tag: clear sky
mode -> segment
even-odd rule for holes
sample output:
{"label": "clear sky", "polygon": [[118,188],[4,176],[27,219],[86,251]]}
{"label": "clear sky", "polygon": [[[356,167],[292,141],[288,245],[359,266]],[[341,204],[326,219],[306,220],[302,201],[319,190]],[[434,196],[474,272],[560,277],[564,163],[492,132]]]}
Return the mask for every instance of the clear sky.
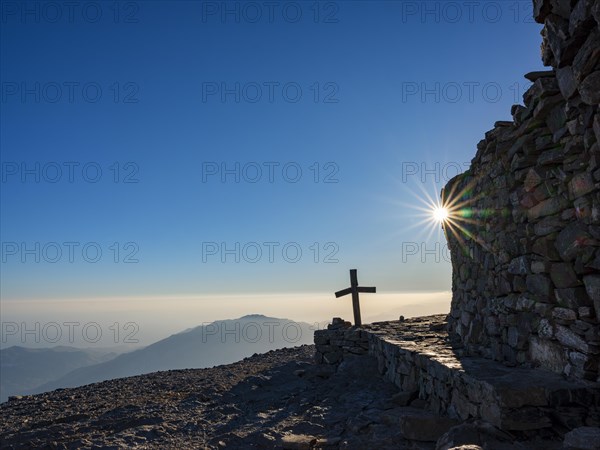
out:
{"label": "clear sky", "polygon": [[[417,209],[426,193],[431,197],[474,156],[477,143],[496,120],[510,120],[510,108],[529,85],[522,74],[541,69],[539,25],[532,22],[530,1],[472,2],[347,1],[331,2],[221,2],[152,0],[135,2],[2,2],[1,32],[1,230],[2,234],[1,297],[6,311],[6,302],[67,300],[144,297],[162,298],[203,296],[207,309],[231,295],[252,294],[248,308],[224,307],[222,317],[261,311],[260,294],[330,293],[348,286],[348,269],[357,267],[361,284],[377,286],[380,292],[440,292],[449,304],[451,269],[440,230],[429,233]],[[186,310],[173,310],[166,299],[164,311],[185,317]]]}

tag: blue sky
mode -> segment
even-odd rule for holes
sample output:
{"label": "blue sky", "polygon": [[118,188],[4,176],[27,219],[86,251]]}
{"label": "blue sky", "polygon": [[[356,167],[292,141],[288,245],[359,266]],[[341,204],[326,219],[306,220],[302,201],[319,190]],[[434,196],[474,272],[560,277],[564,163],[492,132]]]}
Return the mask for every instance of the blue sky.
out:
{"label": "blue sky", "polygon": [[[314,2],[281,2],[275,7],[271,21],[264,3],[225,2],[232,11],[239,7],[240,17],[221,15],[224,2],[150,1],[118,3],[118,24],[112,2],[98,2],[101,18],[78,2],[70,18],[67,6],[59,1],[61,19],[39,2],[27,2],[40,12],[23,15],[22,5],[3,1],[1,31],[1,213],[2,249],[1,298],[7,300],[284,292],[330,292],[346,287],[349,268],[359,268],[359,281],[387,292],[449,291],[452,273],[442,248],[436,255],[421,253],[445,242],[439,232],[429,236],[414,208],[424,191],[435,197],[449,176],[474,156],[477,143],[496,120],[510,120],[510,105],[520,102],[527,83],[522,74],[541,69],[539,25],[532,23],[530,2],[481,2],[469,11],[469,2],[422,2],[366,1],[320,2],[316,21]],[[234,171],[238,163],[240,182],[230,173],[222,183],[222,163]],[[239,254],[221,254],[221,243]],[[273,167],[273,182],[269,182],[268,166]],[[73,182],[69,180],[68,166],[73,167]],[[263,17],[251,23],[258,10]],[[103,254],[93,262],[98,248]]]}

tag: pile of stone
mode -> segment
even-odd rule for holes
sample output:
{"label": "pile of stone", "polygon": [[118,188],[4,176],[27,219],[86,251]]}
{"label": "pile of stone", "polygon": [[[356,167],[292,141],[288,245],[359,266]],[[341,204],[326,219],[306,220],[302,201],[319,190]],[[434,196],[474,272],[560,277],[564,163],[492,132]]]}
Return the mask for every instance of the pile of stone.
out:
{"label": "pile of stone", "polygon": [[334,318],[326,330],[319,330],[315,331],[314,341],[316,346],[315,361],[320,364],[322,363],[337,366],[343,361],[345,356],[350,355],[363,355],[367,353],[369,344],[366,332],[360,328],[354,327],[348,322],[340,318]]}
{"label": "pile of stone", "polygon": [[524,105],[515,105],[512,110],[513,122],[498,122],[477,146],[478,150],[469,170],[448,183],[443,194],[448,203],[456,206],[453,216],[462,228],[445,225],[453,265],[453,294],[449,330],[457,334],[469,352],[497,360],[512,366],[521,365],[540,366],[572,378],[595,381],[599,379],[600,345],[600,112],[600,2],[592,0],[534,0],[535,20],[544,24],[542,54],[544,64],[552,66],[551,71],[531,73],[525,76],[534,84],[524,95]]}

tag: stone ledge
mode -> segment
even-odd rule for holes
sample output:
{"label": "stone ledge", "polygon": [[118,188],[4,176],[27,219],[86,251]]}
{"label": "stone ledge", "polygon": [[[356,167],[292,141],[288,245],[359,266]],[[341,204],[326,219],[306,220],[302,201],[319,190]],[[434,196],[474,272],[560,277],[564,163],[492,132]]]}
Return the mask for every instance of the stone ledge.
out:
{"label": "stone ledge", "polygon": [[368,343],[368,353],[377,358],[379,371],[404,392],[410,392],[427,402],[429,409],[434,413],[464,420],[471,418],[484,419],[502,430],[521,432],[533,432],[552,427],[560,433],[582,426],[600,426],[600,385],[592,382],[568,380],[553,372],[535,368],[509,367],[495,361],[479,357],[465,356],[460,345],[452,341],[446,331],[446,315],[439,315],[389,322],[383,322],[340,330],[321,330],[319,336],[351,336],[354,340],[340,339],[341,347],[337,347],[329,340],[327,351],[339,354],[338,364],[354,345],[362,347],[365,337]]}
{"label": "stone ledge", "polygon": [[369,352],[377,357],[380,371],[403,391],[415,391],[421,399],[428,401],[431,409],[436,413],[462,419],[481,418],[504,430],[525,431],[561,425],[567,429],[585,425],[597,426],[600,421],[600,384],[581,381],[570,381],[553,372],[534,368],[517,367],[511,368],[495,361],[479,357],[463,356],[461,348],[451,341],[445,329],[445,316],[430,316],[399,322],[378,323],[368,326]]}

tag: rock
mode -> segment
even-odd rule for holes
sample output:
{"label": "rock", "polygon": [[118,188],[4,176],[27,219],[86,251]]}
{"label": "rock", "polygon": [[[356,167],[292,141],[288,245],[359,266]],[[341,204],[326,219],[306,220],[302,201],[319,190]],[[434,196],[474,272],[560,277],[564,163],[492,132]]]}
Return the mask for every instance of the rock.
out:
{"label": "rock", "polygon": [[453,447],[449,450],[484,450],[484,448],[478,445],[461,445],[459,446]]}
{"label": "rock", "polygon": [[559,92],[558,82],[553,73],[546,77],[538,77],[533,84],[531,88],[531,94],[539,98],[543,99],[547,97],[551,97],[555,98],[559,103],[560,97],[555,95]]}
{"label": "rock", "polygon": [[552,65],[558,68],[562,67],[570,63],[574,55],[570,53],[567,55],[565,42],[568,38],[568,23],[565,19],[565,17],[560,17],[553,6],[553,14],[546,17],[545,25],[546,38],[544,42],[550,50],[553,58]]}
{"label": "rock", "polygon": [[564,18],[569,19],[571,14],[573,1],[569,0],[551,0],[552,8],[552,13],[560,16]]}
{"label": "rock", "polygon": [[336,368],[328,365],[320,364],[312,370],[312,375],[323,378],[327,378],[334,374],[336,370],[334,369]]}
{"label": "rock", "polygon": [[583,279],[586,291],[590,299],[592,300],[596,314],[596,317],[600,317],[600,275],[594,274],[592,275],[588,275],[583,277]]}
{"label": "rock", "polygon": [[595,24],[591,15],[591,11],[594,0],[578,0],[569,18],[569,32],[572,37],[584,32],[585,30],[590,28]]}
{"label": "rock", "polygon": [[437,440],[435,450],[448,450],[458,448],[467,448],[471,447],[496,449],[505,448],[508,450],[514,442],[512,436],[495,427],[489,423],[481,420],[473,420],[453,427]]}
{"label": "rock", "polygon": [[577,90],[577,85],[573,71],[572,66],[565,66],[565,67],[558,69],[556,73],[559,86],[561,93],[566,100],[570,99],[574,95]]}
{"label": "rock", "polygon": [[[525,153],[525,149],[527,145],[532,145],[532,137],[529,135],[525,135],[516,140],[513,145],[509,149],[507,154],[509,158],[513,158],[513,156],[519,152]],[[525,158],[523,161],[527,161]]]}
{"label": "rock", "polygon": [[334,364],[339,362],[342,358],[342,352],[340,351],[336,351],[334,352],[330,352],[323,354],[323,359],[325,363],[330,364]]}
{"label": "rock", "polygon": [[579,222],[573,222],[565,227],[559,234],[556,241],[556,246],[561,258],[565,261],[572,261],[580,252],[582,247],[588,244],[590,237],[584,225]]}
{"label": "rock", "polygon": [[525,275],[528,273],[530,264],[529,260],[526,256],[522,256],[513,259],[510,263],[508,267],[508,273],[512,274]]}
{"label": "rock", "polygon": [[580,283],[576,274],[571,264],[565,263],[556,263],[552,265],[550,271],[550,276],[556,288],[567,288],[576,286]]}
{"label": "rock", "polygon": [[541,317],[551,317],[551,312],[553,308],[553,306],[549,303],[540,302],[536,302],[534,306],[534,312]]}
{"label": "rock", "polygon": [[[565,129],[567,118],[564,105],[562,103],[553,108],[546,119],[546,124],[549,129],[553,135]],[[555,144],[557,142],[552,136],[552,144]]]}
{"label": "rock", "polygon": [[546,118],[551,110],[558,104],[560,104],[563,100],[562,93],[557,95],[551,96],[541,98],[534,110],[533,114],[534,118],[538,120],[542,120]]}
{"label": "rock", "polygon": [[504,417],[503,418],[501,428],[507,431],[518,431],[537,430],[552,427],[552,422],[549,416],[543,412],[540,408],[530,407],[523,407]]}
{"label": "rock", "polygon": [[560,256],[555,246],[555,242],[549,238],[542,238],[535,240],[532,246],[532,251],[537,254],[542,256],[551,261],[560,260]]}
{"label": "rock", "polygon": [[562,197],[551,197],[528,209],[528,216],[531,221],[532,220],[542,217],[550,215],[555,214],[566,208],[568,204],[567,200]]}
{"label": "rock", "polygon": [[516,104],[511,107],[511,114],[513,118],[513,123],[517,126],[521,125],[528,115],[528,109],[521,105]]}
{"label": "rock", "polygon": [[581,306],[591,306],[592,302],[588,296],[584,287],[578,287],[574,288],[558,289],[554,290],[556,300],[558,304],[566,308],[575,310]]}
{"label": "rock", "polygon": [[552,8],[550,0],[534,0],[533,6],[534,8],[534,16],[535,20],[539,23],[543,23],[546,18],[550,13]]}
{"label": "rock", "polygon": [[567,433],[564,440],[563,445],[565,449],[582,450],[596,450],[600,449],[600,428],[596,427],[579,427]]}
{"label": "rock", "polygon": [[600,40],[600,31],[594,29],[590,34],[575,57],[572,65],[575,78],[577,83],[579,83],[583,80],[594,70],[595,66],[598,62],[600,55],[600,47],[598,43]]}
{"label": "rock", "polygon": [[586,353],[589,351],[589,345],[578,335],[566,327],[561,325],[557,325],[556,328],[555,336],[560,343],[567,347]]}
{"label": "rock", "polygon": [[529,298],[522,296],[520,297],[519,297],[517,301],[516,306],[517,311],[530,311],[535,304],[535,301]]}
{"label": "rock", "polygon": [[552,323],[547,319],[544,318],[540,320],[538,327],[538,334],[541,338],[548,339],[552,338],[554,334],[554,329]]}
{"label": "rock", "polygon": [[337,318],[333,318],[332,323],[328,325],[328,330],[334,330],[342,328],[351,328],[352,324],[350,322],[346,321],[341,318],[335,317]]}
{"label": "rock", "polygon": [[580,84],[578,89],[582,99],[586,104],[591,105],[598,105],[600,102],[600,71],[596,71],[586,77],[584,81]]}
{"label": "rock", "polygon": [[597,189],[590,173],[585,172],[575,175],[569,183],[569,188],[571,195],[571,197],[575,199],[582,196],[587,194]]}
{"label": "rock", "polygon": [[521,346],[524,341],[524,337],[522,333],[520,333],[518,328],[514,326],[512,326],[508,328],[507,337],[507,341],[510,346],[514,348],[521,347]]}
{"label": "rock", "polygon": [[531,266],[531,272],[535,274],[544,273],[548,272],[549,271],[550,263],[547,261],[532,261]]}
{"label": "rock", "polygon": [[580,318],[585,319],[590,319],[595,317],[594,312],[591,307],[587,307],[583,306],[585,307],[579,307],[578,310],[578,314]]}
{"label": "rock", "polygon": [[419,441],[426,441],[435,442],[445,433],[451,428],[459,423],[457,420],[448,418],[435,416],[429,413],[418,411],[406,414],[400,417],[399,429],[402,435],[407,439]]}
{"label": "rock", "polygon": [[554,308],[552,312],[552,316],[556,319],[572,322],[576,320],[577,318],[577,313],[574,311],[570,309],[558,307]]}
{"label": "rock", "polygon": [[524,187],[526,192],[530,192],[534,190],[544,179],[544,175],[536,168],[531,168],[527,173],[526,177],[524,181]]}
{"label": "rock", "polygon": [[[550,150],[546,151],[540,155],[537,161],[537,164],[542,165],[554,165],[558,164],[562,162],[565,156],[565,149],[562,147],[557,147]],[[562,134],[566,133],[566,127],[562,129]]]}
{"label": "rock", "polygon": [[568,359],[566,351],[562,346],[555,342],[548,340],[532,337],[530,341],[529,354],[532,361],[549,370],[561,373],[568,363]]}
{"label": "rock", "polygon": [[316,330],[314,334],[314,343],[317,345],[324,345],[328,344],[330,339],[329,335],[326,330]]}
{"label": "rock", "polygon": [[316,443],[315,448],[323,448],[334,447],[338,446],[342,438],[338,437],[328,437],[326,438],[319,438]]}
{"label": "rock", "polygon": [[317,438],[312,436],[291,434],[292,435],[286,435],[281,438],[281,448],[289,450],[310,450],[315,443],[317,442]]}
{"label": "rock", "polygon": [[533,274],[527,276],[526,280],[526,284],[528,291],[535,295],[542,300],[550,299],[553,292],[553,288],[552,283],[549,277],[544,274]]}
{"label": "rock", "polygon": [[254,440],[254,444],[259,446],[261,448],[271,448],[275,447],[277,443],[277,439],[273,436],[271,434],[265,433],[259,433],[255,436]]}
{"label": "rock", "polygon": [[404,391],[396,394],[391,398],[392,402],[400,406],[407,406],[418,394],[417,392],[413,391]]}
{"label": "rock", "polygon": [[524,77],[528,80],[532,82],[534,82],[541,78],[552,78],[555,76],[555,72],[552,70],[548,70],[550,71],[536,71],[530,72],[524,75]]}
{"label": "rock", "polygon": [[597,23],[600,23],[600,4],[597,2],[596,1],[592,7],[591,13]]}
{"label": "rock", "polygon": [[545,236],[553,233],[563,228],[564,222],[559,218],[555,216],[549,216],[537,222],[534,226],[534,232],[536,236]]}
{"label": "rock", "polygon": [[411,407],[419,409],[426,409],[428,406],[427,401],[423,399],[418,398],[414,400],[410,403],[410,405]]}

